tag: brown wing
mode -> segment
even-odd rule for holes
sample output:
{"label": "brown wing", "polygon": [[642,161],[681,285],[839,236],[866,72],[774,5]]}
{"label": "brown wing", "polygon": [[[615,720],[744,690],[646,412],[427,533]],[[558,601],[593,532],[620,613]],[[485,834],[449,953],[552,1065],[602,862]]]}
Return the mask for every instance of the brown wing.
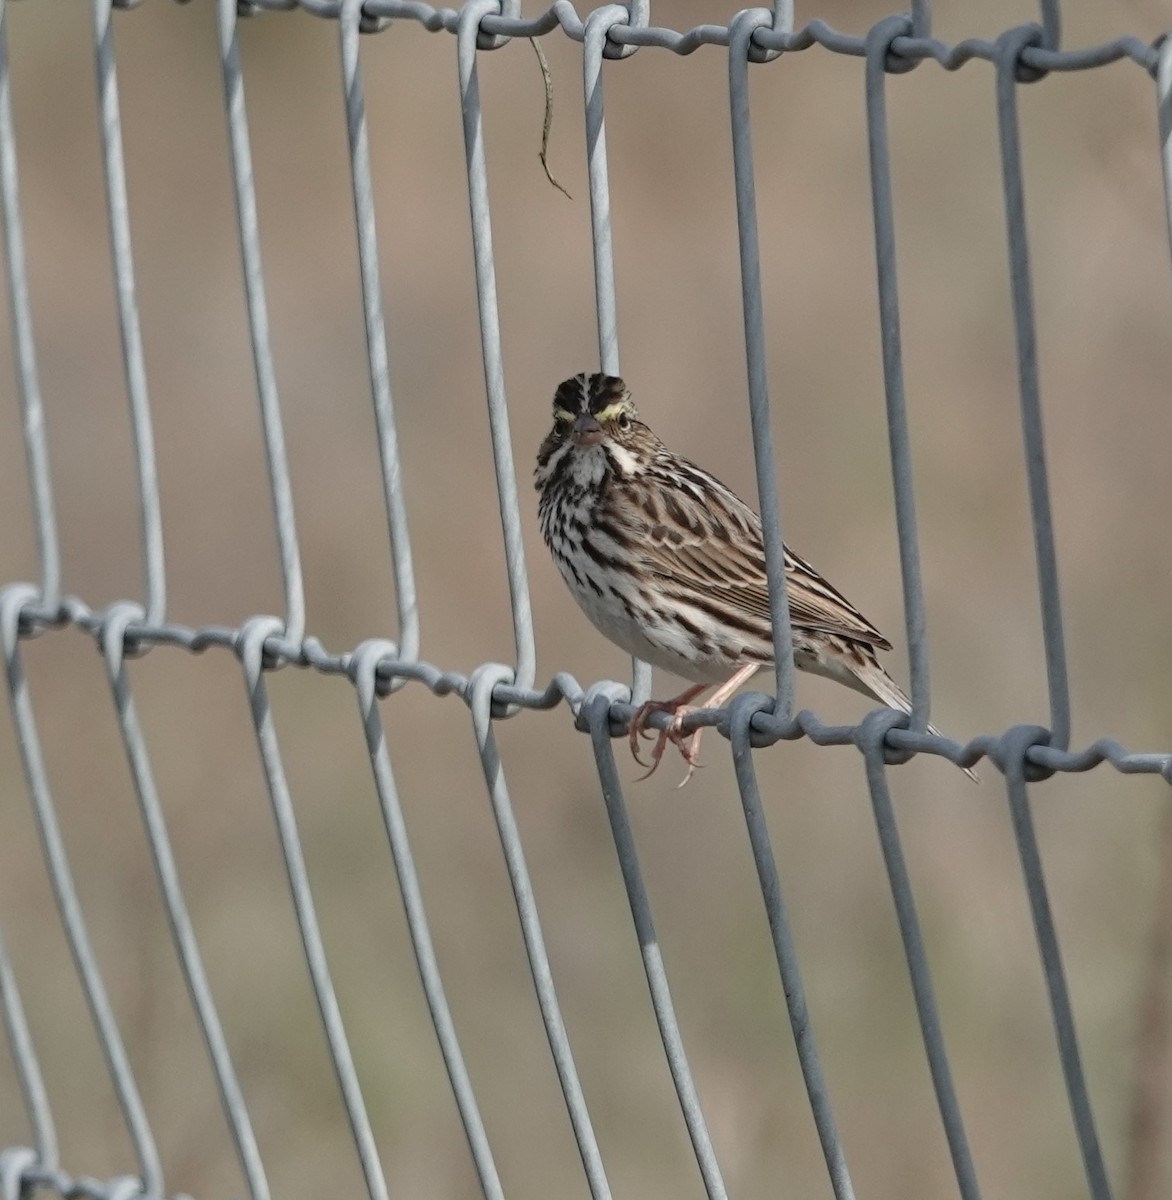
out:
{"label": "brown wing", "polygon": [[[627,535],[623,540],[637,548],[646,569],[653,571],[683,597],[691,594],[727,605],[741,621],[756,618],[768,638],[770,616],[762,532],[758,515],[718,480],[685,459],[664,454],[634,480],[616,479],[610,490],[603,519],[613,521]],[[838,635],[884,650],[892,648],[890,642],[807,563],[786,548],[785,557],[787,588],[792,626],[798,629]]]}

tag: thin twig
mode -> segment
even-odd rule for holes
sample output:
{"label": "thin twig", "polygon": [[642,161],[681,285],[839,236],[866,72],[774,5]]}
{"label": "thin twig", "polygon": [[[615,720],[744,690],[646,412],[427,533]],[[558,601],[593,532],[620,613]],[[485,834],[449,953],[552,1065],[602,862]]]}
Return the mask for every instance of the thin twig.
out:
{"label": "thin twig", "polygon": [[551,74],[543,51],[537,38],[530,37],[529,40],[537,56],[542,74],[545,93],[545,108],[541,149],[538,154],[548,182],[563,193],[569,199],[573,199],[567,189],[552,176],[547,161],[547,151],[552,122],[553,89]]}

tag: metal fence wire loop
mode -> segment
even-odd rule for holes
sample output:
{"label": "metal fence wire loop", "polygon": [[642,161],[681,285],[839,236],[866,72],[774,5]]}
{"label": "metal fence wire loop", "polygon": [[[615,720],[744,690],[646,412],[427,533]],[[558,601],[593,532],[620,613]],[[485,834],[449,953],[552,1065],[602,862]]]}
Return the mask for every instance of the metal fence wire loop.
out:
{"label": "metal fence wire loop", "polygon": [[354,20],[354,14],[357,9],[357,23],[358,31],[364,34],[381,32],[389,28],[393,19],[389,16],[370,13],[366,11],[364,0],[342,0],[340,8],[340,16],[342,20]]}
{"label": "metal fence wire loop", "polygon": [[38,1163],[38,1155],[33,1149],[25,1147],[16,1147],[0,1153],[0,1200],[22,1200],[28,1194],[24,1186],[26,1176]]}
{"label": "metal fence wire loop", "polygon": [[995,59],[997,63],[1011,62],[1015,81],[1022,84],[1038,82],[1047,76],[1050,71],[1032,65],[1023,59],[1024,52],[1031,49],[1047,49],[1045,42],[1045,32],[1041,26],[1033,24],[1016,27],[1005,32],[997,38]]}
{"label": "metal fence wire loop", "polygon": [[394,680],[390,674],[379,675],[379,667],[384,661],[398,659],[398,649],[394,642],[384,639],[368,639],[360,644],[349,657],[347,665],[347,674],[357,690],[363,710],[369,708],[375,698],[381,699],[390,694]]}
{"label": "metal fence wire loop", "polygon": [[481,14],[477,21],[478,27],[476,43],[478,50],[497,50],[513,39],[509,35],[487,33],[479,28],[480,21],[486,16],[499,17],[508,20],[521,20],[521,0],[494,0],[494,2],[480,7]]}
{"label": "metal fence wire loop", "polygon": [[730,740],[734,756],[747,753],[749,748],[760,748],[774,744],[783,736],[777,728],[781,723],[775,717],[775,698],[761,692],[749,692],[735,697],[729,705],[727,717],[718,724],[717,729]]}
{"label": "metal fence wire loop", "polygon": [[870,752],[889,766],[906,764],[915,755],[915,751],[896,746],[886,738],[888,733],[895,729],[907,730],[910,722],[910,715],[887,708],[879,708],[868,713],[859,725],[854,739],[857,747],[865,756]]}
{"label": "metal fence wire loop", "polygon": [[775,61],[784,51],[765,47],[754,40],[754,33],[759,30],[775,31],[778,13],[774,10],[759,7],[742,10],[735,15],[729,26],[729,43],[730,53],[745,57],[749,62],[764,63]]}
{"label": "metal fence wire loop", "polygon": [[[639,49],[639,45],[612,38],[611,31],[617,28],[648,29],[650,18],[650,0],[633,0],[629,3],[610,5],[593,11],[587,19],[585,26],[588,34],[595,21],[604,27],[602,53],[603,59],[618,60],[629,58]],[[619,10],[622,15],[614,16],[614,10]]]}
{"label": "metal fence wire loop", "polygon": [[1007,778],[1019,777],[1029,784],[1049,779],[1055,771],[1031,759],[1030,752],[1034,746],[1050,747],[1053,732],[1044,726],[1021,724],[1011,727],[996,740],[989,756]]}
{"label": "metal fence wire loop", "polygon": [[868,32],[865,39],[866,55],[869,59],[878,54],[882,55],[884,73],[896,75],[909,73],[924,59],[921,54],[902,55],[892,45],[897,39],[914,37],[914,26],[912,17],[907,14],[895,14],[878,21]]}
{"label": "metal fence wire loop", "polygon": [[508,688],[514,685],[516,678],[515,669],[503,663],[487,662],[477,667],[470,675],[466,694],[473,712],[482,714],[486,711],[493,721],[515,715],[519,707],[496,697],[497,686]]}
{"label": "metal fence wire loop", "polygon": [[624,715],[620,708],[632,705],[632,688],[616,681],[602,680],[591,685],[582,697],[575,710],[575,729],[589,734],[593,727],[591,716],[597,702],[602,699],[609,705],[608,726],[612,737],[622,736],[628,731],[630,718]]}
{"label": "metal fence wire loop", "polygon": [[263,671],[275,669],[284,664],[284,660],[279,651],[271,649],[267,646],[268,639],[279,639],[286,625],[282,619],[271,615],[259,615],[250,618],[242,625],[234,641],[234,649],[245,670],[250,686],[254,686]]}
{"label": "metal fence wire loop", "polygon": [[26,608],[34,608],[39,597],[39,589],[33,584],[26,582],[16,582],[0,588],[0,639],[6,645],[15,645],[18,638],[23,633],[23,613]]}
{"label": "metal fence wire loop", "polygon": [[129,627],[133,623],[142,621],[146,613],[140,604],[128,601],[120,601],[110,606],[101,622],[98,638],[102,655],[106,660],[111,677],[120,675],[124,658],[135,656],[144,652],[147,646],[135,638]]}

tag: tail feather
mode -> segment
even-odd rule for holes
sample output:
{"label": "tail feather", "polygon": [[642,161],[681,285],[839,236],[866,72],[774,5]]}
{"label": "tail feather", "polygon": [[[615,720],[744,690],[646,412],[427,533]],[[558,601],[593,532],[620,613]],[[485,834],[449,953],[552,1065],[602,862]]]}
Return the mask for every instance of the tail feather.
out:
{"label": "tail feather", "polygon": [[[833,677],[883,704],[910,715],[912,706],[908,696],[884,669],[875,656],[871,647],[852,643],[848,651],[840,656],[837,661],[847,669],[841,674],[835,672]],[[965,774],[975,782],[980,783],[979,777],[972,769],[961,767]],[[938,736],[944,736],[939,729],[929,723],[926,732]]]}

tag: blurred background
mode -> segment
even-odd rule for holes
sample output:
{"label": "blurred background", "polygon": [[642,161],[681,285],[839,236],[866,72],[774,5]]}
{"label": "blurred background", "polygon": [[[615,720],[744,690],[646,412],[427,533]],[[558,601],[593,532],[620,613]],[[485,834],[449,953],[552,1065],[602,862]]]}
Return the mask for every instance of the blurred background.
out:
{"label": "blurred background", "polygon": [[[1078,746],[1108,734],[1135,750],[1168,750],[1172,725],[1169,416],[1172,304],[1152,79],[1129,61],[1020,89],[1043,393]],[[958,739],[1048,717],[1022,453],[990,63],[975,62],[952,74],[930,63],[889,83],[903,330],[937,723]],[[149,4],[114,17],[137,281],[158,450],[172,621],[232,625],[282,604],[243,300],[212,4]],[[885,431],[860,61],[815,48],[751,70],[773,424],[787,538],[896,642],[891,673],[906,680],[899,572]],[[362,43],[392,373],[427,661],[462,672],[514,654],[483,391],[453,38],[404,19]],[[363,338],[336,24],[289,11],[240,24],[273,341],[313,633],[333,652],[397,630]],[[159,647],[129,667],[182,876],[276,1196],[359,1195],[360,1179],[301,956],[236,659]],[[622,368],[645,417],[667,441],[753,500],[724,50],[708,46],[685,58],[650,48],[605,69]],[[95,607],[142,594],[138,523],[97,137],[91,17],[81,0],[7,8],[32,302],[68,590]],[[858,754],[801,742],[761,751],[756,760],[817,1034],[855,1184],[874,1200],[955,1194]],[[698,777],[680,793],[676,761],[626,794],[678,1013],[729,1191],[742,1197],[830,1195],[791,1040],[726,744],[710,735]],[[977,789],[941,759],[921,759],[890,773],[976,1167],[989,1197],[1081,1196],[1082,1177],[1000,777],[989,764]],[[286,668],[270,678],[275,715],[335,979],[393,1195],[429,1200],[478,1194],[414,968],[351,687],[344,680]],[[508,1195],[528,1200],[588,1195],[539,1019],[466,707],[412,684],[384,703],[385,724],[454,1016]],[[500,723],[498,734],[571,1038],[615,1195],[677,1200],[704,1194],[663,1059],[590,751],[564,706]],[[50,775],[91,930],[166,1162],[168,1187],[211,1199],[243,1190],[166,929],[100,660],[85,634],[69,628],[25,644],[24,655]],[[597,364],[579,47],[557,32],[543,40],[555,91],[550,167],[574,199],[551,188],[539,165],[543,85],[532,47],[520,40],[479,58],[505,362],[538,644],[538,677],[628,678],[629,662],[578,613],[541,545],[529,475],[558,381]],[[1125,1190],[1136,1072],[1150,1053],[1136,1036],[1151,950],[1167,784],[1103,767],[1031,789],[1096,1114],[1112,1174]],[[60,1125],[65,1168],[102,1178],[133,1164],[51,900],[9,722],[0,722],[0,912]],[[0,580],[37,578],[7,319],[1,322],[6,400],[0,407]],[[1159,34],[1171,15],[1159,1],[1065,6],[1066,47]],[[1026,0],[936,5],[934,34],[951,43],[1037,18]],[[890,9],[871,0],[817,0],[796,13],[860,35]],[[0,1049],[0,1146],[30,1140],[10,1061]],[[803,677],[798,699],[828,721],[858,720],[862,699]],[[651,6],[658,25],[728,20],[735,4],[679,0]],[[1166,1128],[1155,1129],[1158,1191],[1172,1190]],[[639,773],[617,745],[624,780]]]}

